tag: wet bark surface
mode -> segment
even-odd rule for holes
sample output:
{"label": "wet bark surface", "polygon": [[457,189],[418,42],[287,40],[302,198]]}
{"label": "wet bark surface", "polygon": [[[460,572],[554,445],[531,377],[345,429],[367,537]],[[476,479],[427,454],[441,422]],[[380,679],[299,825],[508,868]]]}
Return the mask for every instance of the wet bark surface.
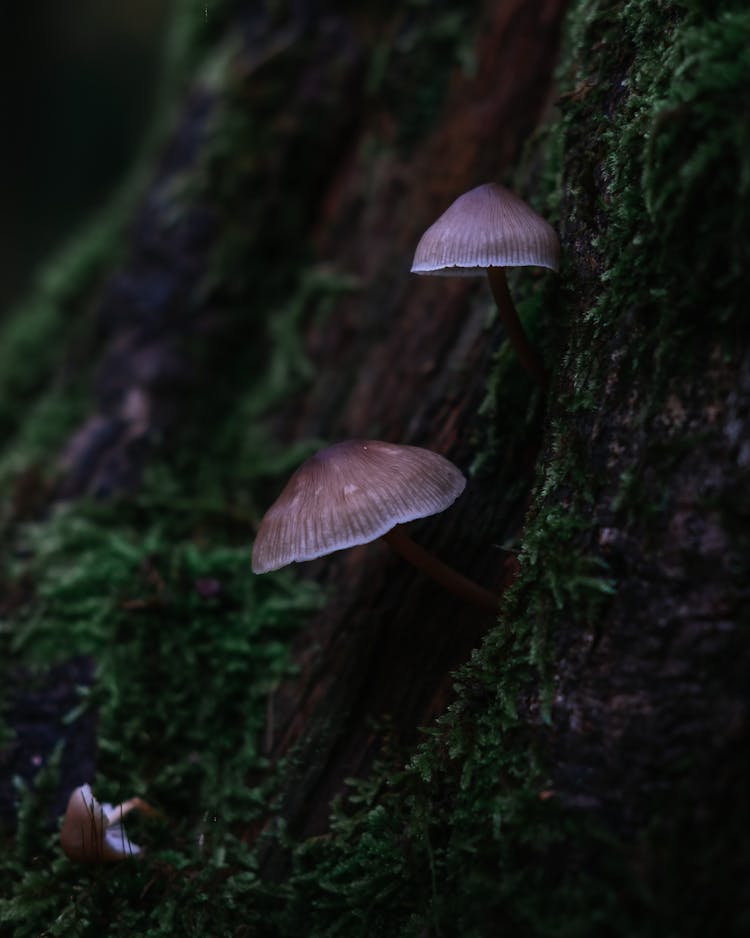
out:
{"label": "wet bark surface", "polygon": [[[749,654],[747,639],[749,586],[748,555],[750,456],[750,338],[743,323],[721,324],[717,305],[687,311],[696,321],[662,330],[648,294],[623,297],[623,310],[595,326],[589,313],[597,304],[604,267],[595,245],[616,207],[609,197],[604,147],[571,129],[568,175],[578,183],[575,212],[564,206],[561,238],[572,287],[566,297],[572,325],[571,346],[590,349],[590,371],[604,376],[595,407],[575,416],[554,403],[587,379],[560,369],[551,390],[550,421],[567,428],[567,445],[580,452],[594,482],[587,514],[588,530],[580,538],[580,551],[603,562],[615,593],[592,627],[583,607],[557,631],[552,729],[542,731],[551,750],[552,788],[565,806],[597,816],[628,842],[662,826],[688,851],[710,851],[725,837],[728,816],[747,818],[750,806],[745,784],[750,737]],[[605,105],[607,115],[626,108],[630,56],[622,49]],[[642,875],[659,881],[661,874],[654,867]],[[734,869],[727,868],[726,883],[733,883]]]}
{"label": "wet bark surface", "polygon": [[[603,409],[607,419],[589,427],[592,459],[601,465],[603,488],[593,508],[590,550],[605,559],[619,587],[608,611],[594,629],[565,629],[558,637],[559,657],[552,744],[555,784],[564,802],[603,815],[613,827],[631,835],[656,820],[672,798],[687,798],[699,816],[713,817],[719,824],[725,798],[743,800],[743,752],[748,752],[749,728],[747,610],[750,597],[744,539],[749,514],[743,479],[747,478],[748,400],[750,376],[748,355],[728,361],[717,346],[707,350],[693,377],[674,380],[664,405],[644,419],[645,385],[621,385],[615,365]],[[640,501],[651,502],[651,511],[636,521],[623,512],[616,490],[627,473]]]}
{"label": "wet bark surface", "polygon": [[[64,477],[59,494],[64,498],[87,493],[102,496],[135,490],[156,447],[171,439],[194,415],[196,399],[212,398],[222,359],[239,339],[256,343],[262,356],[265,338],[253,313],[260,300],[251,289],[239,297],[237,284],[217,278],[218,258],[237,226],[243,227],[246,240],[236,265],[283,266],[291,227],[301,244],[316,213],[318,194],[336,168],[339,153],[346,149],[361,87],[361,50],[348,24],[333,15],[314,20],[300,6],[286,26],[273,26],[263,8],[248,12],[239,7],[226,37],[241,47],[232,60],[231,90],[213,88],[210,81],[198,79],[185,97],[171,137],[166,141],[155,174],[131,223],[128,260],[105,283],[96,312],[100,341],[96,385],[98,409],[71,439],[62,459]],[[215,135],[228,132],[221,124],[228,97],[268,124],[262,160],[242,185],[249,191],[222,193],[222,179],[228,162],[242,157]],[[311,152],[309,136],[314,127],[316,149]],[[190,193],[183,199],[178,192],[187,182]],[[248,336],[247,321],[256,323],[255,333]],[[237,150],[246,143],[238,134]]]}
{"label": "wet bark surface", "polygon": [[[486,329],[487,289],[483,281],[419,278],[409,273],[413,250],[422,232],[458,193],[510,171],[523,143],[552,96],[552,76],[563,4],[506,4],[489,14],[478,49],[479,63],[477,78],[455,84],[438,128],[405,163],[395,155],[376,168],[378,192],[370,218],[358,208],[363,168],[355,163],[345,169],[328,194],[318,250],[361,280],[364,292],[342,303],[335,317],[307,332],[308,348],[318,377],[309,392],[289,404],[276,421],[279,434],[291,440],[308,437],[373,437],[427,446],[452,458],[464,471],[470,467],[491,356],[502,338],[497,329]],[[365,774],[386,738],[391,748],[408,747],[418,739],[418,730],[441,712],[452,697],[452,670],[466,659],[495,619],[448,595],[377,543],[315,564],[332,600],[298,642],[299,676],[279,689],[271,701],[274,731],[269,737],[269,753],[276,759],[293,752],[301,775],[290,784],[283,812],[295,834],[312,835],[327,828],[331,798],[342,791],[344,779]],[[516,562],[500,545],[519,536],[533,475],[534,454],[539,442],[538,420],[501,474],[473,478],[452,511],[413,527],[414,538],[490,589],[500,592],[512,581]],[[509,500],[506,492],[521,479],[526,489]],[[350,237],[352,223],[362,236]]]}

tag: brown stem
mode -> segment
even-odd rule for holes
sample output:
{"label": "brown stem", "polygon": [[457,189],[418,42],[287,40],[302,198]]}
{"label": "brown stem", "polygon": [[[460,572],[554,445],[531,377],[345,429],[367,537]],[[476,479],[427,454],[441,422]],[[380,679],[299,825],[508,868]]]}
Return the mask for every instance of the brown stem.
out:
{"label": "brown stem", "polygon": [[382,536],[394,551],[450,591],[476,606],[497,615],[499,603],[499,597],[490,591],[485,589],[461,574],[415,543],[406,533],[400,524]]}
{"label": "brown stem", "polygon": [[539,354],[529,342],[524,331],[508,289],[505,269],[501,267],[491,267],[486,270],[491,290],[499,311],[500,318],[508,338],[516,352],[523,366],[529,374],[542,389],[546,389],[548,382],[548,375]]}
{"label": "brown stem", "polygon": [[138,797],[134,797],[120,804],[110,808],[106,813],[107,821],[111,823],[115,821],[119,822],[124,816],[134,810],[138,810],[147,815],[152,816],[158,815],[159,811]]}

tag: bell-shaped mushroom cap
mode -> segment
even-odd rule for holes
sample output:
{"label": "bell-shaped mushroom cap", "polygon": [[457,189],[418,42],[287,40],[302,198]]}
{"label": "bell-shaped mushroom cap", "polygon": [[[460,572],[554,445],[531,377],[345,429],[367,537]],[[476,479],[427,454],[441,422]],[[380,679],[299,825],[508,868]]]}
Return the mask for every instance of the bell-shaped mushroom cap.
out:
{"label": "bell-shaped mushroom cap", "polygon": [[[74,790],[69,799],[60,834],[61,845],[68,858],[81,862],[97,862],[118,860],[141,855],[141,847],[129,840],[121,823],[122,815],[130,809],[124,806],[113,807],[108,804],[102,804],[93,796],[90,785],[86,784]],[[137,799],[139,807],[145,804]]]}
{"label": "bell-shaped mushroom cap", "polygon": [[353,440],[335,444],[314,454],[295,472],[278,498],[263,518],[253,547],[252,568],[255,573],[265,573],[296,561],[310,560],[338,550],[372,541],[399,524],[442,511],[451,505],[465,488],[465,477],[448,459],[426,449],[371,440]]}
{"label": "bell-shaped mushroom cap", "polygon": [[557,271],[559,267],[559,240],[553,228],[518,197],[502,186],[491,183],[477,187],[459,197],[423,235],[417,246],[411,271],[415,273],[452,276],[468,276],[486,273],[487,267],[541,266]]}

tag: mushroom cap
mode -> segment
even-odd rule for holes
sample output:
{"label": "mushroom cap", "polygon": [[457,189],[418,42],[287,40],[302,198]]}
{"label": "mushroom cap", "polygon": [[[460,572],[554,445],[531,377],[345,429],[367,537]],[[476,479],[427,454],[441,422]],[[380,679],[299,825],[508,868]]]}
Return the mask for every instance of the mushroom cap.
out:
{"label": "mushroom cap", "polygon": [[552,226],[515,195],[500,185],[489,183],[478,187],[460,196],[423,235],[417,246],[411,271],[415,273],[449,276],[469,276],[486,273],[488,267],[540,266],[557,271],[559,267],[559,239]]}
{"label": "mushroom cap", "polygon": [[253,548],[252,568],[255,573],[265,573],[293,562],[309,560],[352,546],[371,542],[399,524],[446,510],[463,491],[466,481],[462,473],[447,459],[427,449],[372,440],[351,440],[335,444],[316,453],[298,468],[262,520]]}
{"label": "mushroom cap", "polygon": [[60,835],[61,844],[64,851],[70,859],[81,862],[92,862],[113,861],[138,856],[141,852],[141,847],[129,840],[122,825],[120,812],[109,804],[101,804],[93,795],[89,784],[84,784],[73,791],[69,799],[64,817]]}

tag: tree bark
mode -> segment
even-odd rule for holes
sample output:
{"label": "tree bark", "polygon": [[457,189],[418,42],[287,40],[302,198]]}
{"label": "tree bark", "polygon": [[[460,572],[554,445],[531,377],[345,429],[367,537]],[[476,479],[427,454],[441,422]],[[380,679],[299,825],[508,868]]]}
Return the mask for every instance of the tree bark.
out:
{"label": "tree bark", "polygon": [[[461,192],[486,179],[503,178],[512,171],[524,141],[549,104],[563,1],[528,3],[519,1],[479,9],[475,75],[454,71],[436,125],[406,150],[398,146],[388,109],[367,98],[362,79],[364,38],[356,33],[362,25],[334,14],[306,23],[304,15],[273,31],[260,21],[233,67],[260,102],[276,80],[287,84],[282,100],[291,127],[272,141],[272,152],[247,185],[264,187],[259,206],[256,190],[246,208],[252,220],[246,251],[258,251],[280,270],[294,268],[279,256],[287,233],[278,218],[285,202],[300,200],[293,213],[314,236],[316,260],[360,283],[326,319],[310,322],[303,340],[316,378],[302,393],[283,400],[274,419],[274,433],[284,442],[369,436],[427,446],[470,468],[475,434],[486,432],[478,418],[489,364],[502,338],[497,327],[486,328],[489,304],[485,285],[478,299],[472,282],[427,280],[409,275],[411,254],[422,231]],[[409,745],[450,698],[451,670],[469,656],[492,619],[450,596],[376,546],[311,564],[309,574],[322,581],[333,600],[298,640],[299,676],[272,695],[267,745],[275,761],[294,750],[306,776],[290,787],[283,812],[293,832],[305,836],[327,828],[330,801],[350,775],[366,773],[380,747],[379,723],[402,745]],[[262,344],[264,325],[250,312],[246,325],[216,313],[233,288],[222,282],[196,303],[217,244],[229,235],[221,226],[226,209],[212,189],[171,220],[172,206],[160,196],[175,174],[194,171],[211,143],[207,133],[219,100],[199,84],[190,94],[135,221],[128,262],[106,283],[97,313],[104,335],[97,381],[98,410],[70,440],[61,494],[109,494],[136,486],[156,440],[168,440],[189,417],[195,394],[210,394],[214,363],[240,335]],[[539,429],[532,423],[502,467],[474,480],[453,514],[419,524],[420,541],[494,592],[512,582],[514,558],[495,545],[519,536]],[[374,168],[365,163],[366,148],[384,137]],[[241,298],[251,312],[260,299],[252,285]],[[521,409],[533,391],[522,381]]]}
{"label": "tree bark", "polygon": [[[670,246],[697,217],[688,171],[723,180],[717,148],[698,149],[717,78],[734,73],[707,67],[707,89],[678,102],[660,85],[647,122],[639,84],[659,70],[641,68],[642,25],[633,23],[635,4],[597,5],[594,13],[575,6],[561,98],[553,80],[566,4],[561,0],[483,2],[461,27],[463,66],[445,66],[420,115],[416,80],[401,97],[368,43],[377,16],[393,44],[409,35],[411,13],[319,11],[301,2],[284,22],[237,3],[217,45],[228,68],[192,83],[129,231],[128,256],[98,292],[95,408],[66,444],[56,498],[134,492],[151,462],[196,423],[211,431],[211,415],[233,406],[251,348],[257,375],[268,375],[270,407],[256,418],[284,450],[323,440],[376,438],[434,448],[471,474],[465,493],[448,513],[414,524],[418,542],[503,599],[500,622],[441,590],[376,543],[313,561],[300,572],[324,587],[327,604],[294,639],[295,671],[270,692],[263,754],[282,771],[279,799],[264,820],[244,832],[265,883],[289,879],[289,847],[269,834],[281,817],[286,836],[300,842],[331,834],[331,806],[351,778],[378,777],[377,759],[388,749],[407,762],[424,728],[442,717],[432,755],[445,766],[423,798],[456,827],[465,816],[447,809],[480,788],[454,761],[500,744],[538,752],[546,787],[522,796],[560,811],[546,859],[552,889],[571,872],[597,879],[598,855],[565,833],[568,823],[599,825],[626,856],[633,878],[659,894],[662,854],[678,866],[688,847],[729,864],[738,881],[745,867],[728,846],[733,817],[750,818],[746,786],[749,714],[747,621],[750,436],[750,343],[736,284],[748,252],[738,235],[724,251],[726,229],[702,231],[705,242],[678,259]],[[544,191],[559,208],[563,263],[559,292],[549,273],[524,275],[522,293],[551,375],[548,393],[538,390],[506,352],[486,283],[410,276],[411,255],[421,233],[459,194],[485,181],[513,179],[527,196]],[[475,816],[476,844],[501,814],[507,792],[522,789],[513,766],[497,772],[488,756],[493,822]],[[304,379],[275,392],[268,363],[283,342],[292,343]],[[682,33],[681,62],[708,65],[698,27]],[[441,828],[428,905],[439,906],[439,872],[450,866]],[[529,139],[546,119],[561,152],[552,157]],[[523,676],[505,700],[505,654]],[[259,489],[269,505],[284,481],[270,473]],[[513,842],[522,860],[543,847],[522,836]],[[504,708],[490,733],[476,729],[492,707]],[[282,307],[293,310],[295,336],[282,336]],[[227,113],[245,129],[231,137],[222,121]],[[316,292],[322,283],[335,284],[328,307]],[[692,890],[709,874],[705,866],[685,880]],[[680,6],[668,23],[675,30],[688,14]],[[714,204],[732,205],[726,191],[717,187]],[[661,824],[667,832],[655,848],[649,839]],[[447,737],[457,724],[464,732],[460,745]],[[174,198],[186,176],[194,187]],[[501,854],[497,832],[486,839]],[[643,257],[628,253],[643,240]]]}

